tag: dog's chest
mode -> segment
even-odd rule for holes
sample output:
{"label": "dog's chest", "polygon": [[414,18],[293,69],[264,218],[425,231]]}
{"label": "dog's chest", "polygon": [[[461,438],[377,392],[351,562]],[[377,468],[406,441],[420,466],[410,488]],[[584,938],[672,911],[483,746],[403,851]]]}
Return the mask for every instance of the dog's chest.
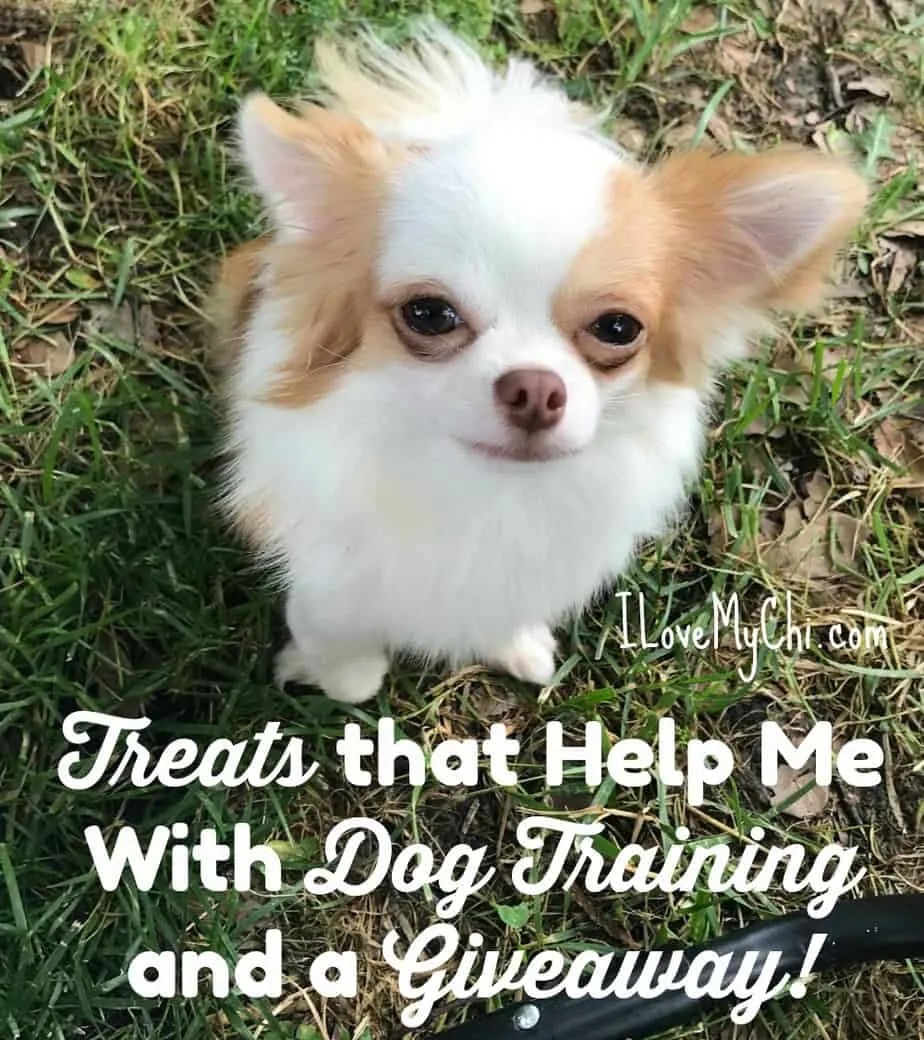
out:
{"label": "dog's chest", "polygon": [[684,491],[680,466],[652,466],[648,453],[639,446],[596,465],[548,467],[547,472],[511,470],[505,467],[458,469],[428,465],[393,465],[373,453],[353,467],[350,494],[316,509],[307,507],[290,555],[295,575],[335,610],[350,617],[352,626],[372,634],[384,631],[389,641],[450,649],[449,642],[462,646],[483,644],[495,630],[500,638],[521,625],[549,621],[584,603],[602,583],[623,568],[638,537],[654,532]]}

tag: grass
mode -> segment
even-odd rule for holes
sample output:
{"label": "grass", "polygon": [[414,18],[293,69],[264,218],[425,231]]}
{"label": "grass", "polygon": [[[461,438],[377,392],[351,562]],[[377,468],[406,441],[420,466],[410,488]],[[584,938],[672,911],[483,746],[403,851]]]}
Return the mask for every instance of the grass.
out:
{"label": "grass", "polygon": [[[702,941],[756,918],[800,908],[799,898],[778,890],[751,896],[594,895],[580,889],[523,900],[508,883],[517,821],[533,810],[607,819],[609,842],[669,843],[681,823],[700,841],[733,840],[759,822],[775,843],[858,845],[870,892],[921,890],[924,763],[921,464],[915,460],[924,411],[920,156],[924,133],[924,52],[909,4],[873,4],[857,19],[805,5],[581,0],[540,4],[439,0],[435,12],[498,56],[522,52],[566,79],[575,95],[611,104],[613,131],[645,158],[694,138],[747,149],[792,139],[850,151],[876,184],[874,201],[840,278],[847,287],[814,322],[785,326],[776,344],[724,380],[707,463],[684,524],[644,552],[620,588],[644,596],[651,629],[705,622],[711,592],[754,609],[770,594],[792,593],[799,622],[882,625],[883,647],[763,654],[753,682],[737,676],[741,655],[730,645],[705,653],[620,646],[618,599],[603,601],[566,631],[559,680],[541,696],[484,670],[443,677],[396,669],[377,705],[344,710],[310,693],[274,689],[268,668],[283,635],[277,602],[212,511],[216,409],[203,344],[201,304],[213,261],[254,231],[257,213],[226,148],[237,99],[254,86],[289,97],[310,81],[309,43],[321,30],[369,21],[396,38],[420,4],[338,0],[173,0],[84,11],[64,1],[0,13],[0,230],[0,964],[0,1034],[28,1040],[386,1037],[396,1034],[400,1000],[379,959],[379,941],[391,926],[413,935],[435,919],[431,900],[384,890],[356,900],[131,888],[105,894],[91,868],[82,829],[188,821],[192,828],[250,822],[256,840],[277,841],[292,868],[319,862],[322,835],[346,815],[376,815],[400,838],[447,848],[463,840],[495,852],[500,882],[477,896],[464,921],[504,952]],[[245,739],[276,718],[323,765],[305,788],[65,790],[56,779],[63,716],[78,708],[152,717],[149,745],[180,737]],[[589,790],[575,778],[555,792],[541,784],[542,724],[559,719],[573,735],[586,719],[600,719],[610,734],[650,737],[669,712],[687,737],[723,736],[738,753],[736,776],[696,809],[671,788]],[[480,734],[501,720],[524,742],[522,779],[516,788],[355,788],[344,783],[332,746],[346,720],[370,724],[387,713],[421,744]],[[899,963],[814,982],[806,999],[766,1006],[757,1024],[732,1031],[721,1015],[675,1037],[867,1038],[924,1036],[924,991],[918,971]],[[889,752],[886,783],[859,794],[836,786],[819,812],[805,819],[772,804],[752,761],[756,725],[771,717],[797,732],[818,718],[834,722],[838,740],[873,735]],[[283,929],[287,978],[283,1000],[140,1000],[124,982],[129,958],[142,949],[205,948],[242,953],[273,926]],[[304,990],[311,957],[330,947],[361,952],[360,997],[327,1004]],[[781,535],[794,528],[818,531],[799,556]],[[480,1009],[449,1007],[436,1022],[449,1025]]]}

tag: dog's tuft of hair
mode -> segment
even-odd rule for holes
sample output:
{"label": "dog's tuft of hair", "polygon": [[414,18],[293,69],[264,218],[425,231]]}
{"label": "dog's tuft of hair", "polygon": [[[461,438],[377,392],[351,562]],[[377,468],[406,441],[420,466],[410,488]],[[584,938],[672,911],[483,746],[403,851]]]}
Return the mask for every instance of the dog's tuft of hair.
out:
{"label": "dog's tuft of hair", "polygon": [[502,74],[494,69],[468,44],[430,17],[417,20],[407,48],[390,47],[368,29],[350,41],[320,40],[315,49],[315,66],[321,97],[325,105],[385,136],[420,143],[457,135],[486,118],[529,118],[537,123],[583,123],[593,127],[601,117],[586,107],[570,101],[556,85],[546,80],[529,62],[513,59]]}
{"label": "dog's tuft of hair", "polygon": [[223,502],[246,536],[283,576],[292,641],[278,660],[278,677],[316,683],[334,698],[358,702],[377,693],[392,653],[406,651],[456,664],[483,660],[530,682],[548,683],[556,670],[551,626],[587,603],[621,573],[640,539],[660,534],[680,508],[699,465],[712,386],[722,367],[742,355],[778,312],[806,310],[823,299],[828,271],[864,211],[866,182],[846,162],[806,149],[777,149],[761,155],[678,153],[648,168],[627,158],[563,89],[520,60],[497,72],[469,45],[430,23],[407,49],[391,48],[368,34],[356,46],[321,46],[318,65],[325,100],[290,113],[260,94],[244,102],[239,123],[242,158],[269,214],[270,232],[228,258],[216,292],[217,323],[226,359],[229,467]]}

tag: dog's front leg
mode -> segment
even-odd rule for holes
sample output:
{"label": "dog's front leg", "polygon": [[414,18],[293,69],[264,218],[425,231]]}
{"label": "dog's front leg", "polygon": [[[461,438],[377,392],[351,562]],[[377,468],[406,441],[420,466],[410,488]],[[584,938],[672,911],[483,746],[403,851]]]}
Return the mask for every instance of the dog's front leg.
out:
{"label": "dog's front leg", "polygon": [[377,696],[389,666],[389,660],[383,648],[357,638],[349,632],[349,620],[343,619],[340,623],[326,614],[321,622],[317,605],[297,590],[291,590],[286,605],[286,619],[292,637],[275,659],[275,680],[280,687],[291,681],[318,686],[330,698],[343,703],[358,704]]}
{"label": "dog's front leg", "polygon": [[521,628],[498,650],[484,655],[485,663],[506,672],[523,681],[539,685],[547,685],[555,675],[557,646],[555,638],[547,625],[541,624]]}

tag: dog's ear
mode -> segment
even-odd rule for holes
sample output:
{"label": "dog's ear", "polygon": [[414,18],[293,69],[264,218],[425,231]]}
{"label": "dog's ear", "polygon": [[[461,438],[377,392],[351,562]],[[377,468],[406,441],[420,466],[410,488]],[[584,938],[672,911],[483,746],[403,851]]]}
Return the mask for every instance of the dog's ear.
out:
{"label": "dog's ear", "polygon": [[378,140],[361,124],[317,106],[304,105],[297,116],[285,111],[263,94],[254,94],[243,103],[239,118],[239,137],[245,164],[278,229],[294,235],[319,233],[337,218],[337,208],[331,202],[349,193],[366,194],[378,183],[385,159],[384,149]]}
{"label": "dog's ear", "polygon": [[685,296],[710,305],[726,303],[761,310],[800,310],[817,304],[835,257],[861,218],[867,199],[867,183],[847,162],[802,148],[781,148],[761,155],[711,154],[702,150],[675,154],[652,169],[652,184],[672,215],[680,280]]}

